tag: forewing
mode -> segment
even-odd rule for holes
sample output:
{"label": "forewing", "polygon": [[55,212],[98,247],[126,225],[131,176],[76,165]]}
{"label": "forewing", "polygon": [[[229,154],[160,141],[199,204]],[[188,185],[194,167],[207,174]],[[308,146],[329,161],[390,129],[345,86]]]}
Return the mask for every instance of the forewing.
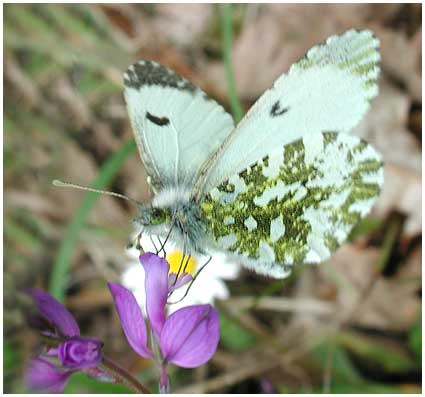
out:
{"label": "forewing", "polygon": [[125,95],[127,106],[140,156],[147,170],[153,188],[157,190],[165,185],[191,185],[195,178],[201,166],[216,150],[234,127],[232,118],[224,109],[197,87],[171,70],[153,61],[142,60],[130,66],[124,75]]}
{"label": "forewing", "polygon": [[265,92],[250,110],[207,165],[197,185],[200,192],[206,192],[228,178],[235,172],[240,171],[265,156],[273,150],[304,136],[329,131],[335,131],[339,133],[347,133],[358,123],[369,107],[370,100],[378,94],[377,81],[379,73],[379,42],[369,30],[359,31],[350,30],[342,35],[329,37],[326,42],[310,49],[307,54],[276,81],[271,89]]}
{"label": "forewing", "polygon": [[308,134],[301,139],[287,145],[226,180],[207,194],[202,204],[202,210],[210,225],[210,231],[219,249],[225,251],[256,271],[276,277],[284,277],[292,265],[304,263],[318,263],[326,260],[346,239],[352,228],[360,219],[368,214],[379,193],[383,180],[382,160],[370,145],[353,135],[330,133]]}

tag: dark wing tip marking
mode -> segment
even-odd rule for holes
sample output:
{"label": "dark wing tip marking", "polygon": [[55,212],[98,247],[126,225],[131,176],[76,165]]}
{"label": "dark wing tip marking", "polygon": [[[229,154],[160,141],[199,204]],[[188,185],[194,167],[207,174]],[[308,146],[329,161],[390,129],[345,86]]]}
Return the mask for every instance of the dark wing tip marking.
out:
{"label": "dark wing tip marking", "polygon": [[286,107],[281,109],[280,101],[278,99],[273,105],[271,109],[270,114],[272,117],[276,117],[282,115],[288,111],[290,107]]}
{"label": "dark wing tip marking", "polygon": [[178,90],[187,91],[193,93],[197,91],[197,87],[187,80],[164,66],[152,61],[146,60],[142,60],[130,66],[124,74],[123,77],[125,87],[139,89],[144,86],[157,86],[174,88]]}
{"label": "dark wing tip marking", "polygon": [[166,117],[160,117],[150,114],[152,113],[146,112],[146,118],[153,123],[159,126],[164,126],[169,124],[170,122],[170,120]]}

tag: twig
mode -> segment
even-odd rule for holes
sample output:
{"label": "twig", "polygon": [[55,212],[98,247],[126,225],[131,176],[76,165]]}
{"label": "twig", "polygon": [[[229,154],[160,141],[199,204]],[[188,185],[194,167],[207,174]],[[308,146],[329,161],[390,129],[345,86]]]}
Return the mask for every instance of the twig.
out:
{"label": "twig", "polygon": [[263,297],[258,303],[256,297],[246,296],[248,297],[239,297],[231,298],[224,302],[227,307],[239,310],[251,309],[256,310],[267,310],[281,312],[302,312],[303,314],[308,313],[319,315],[332,315],[335,311],[335,306],[330,303],[314,299],[297,299],[281,297]]}
{"label": "twig", "polygon": [[232,385],[250,377],[270,370],[280,365],[279,360],[271,360],[269,357],[261,360],[253,360],[248,364],[244,366],[238,365],[238,367],[232,371],[230,370],[223,374],[214,378],[208,380],[193,384],[190,386],[177,390],[176,393],[180,394],[193,393],[205,393],[218,390]]}
{"label": "twig", "polygon": [[322,341],[318,339],[315,341],[298,345],[288,351],[282,356],[281,352],[274,349],[262,349],[265,356],[259,359],[253,360],[252,357],[257,357],[259,353],[247,352],[245,360],[240,360],[234,369],[229,368],[225,373],[214,378],[196,383],[184,388],[179,389],[175,392],[179,394],[194,393],[204,393],[216,391],[231,386],[248,378],[271,370],[277,367],[282,367],[286,368],[291,365],[293,361],[304,355]]}
{"label": "twig", "polygon": [[399,219],[395,219],[390,224],[385,235],[380,255],[375,265],[375,272],[367,284],[362,290],[360,296],[355,304],[349,312],[344,315],[340,320],[340,326],[344,326],[358,313],[366,299],[368,298],[376,283],[380,279],[383,270],[389,259],[394,245],[401,231],[402,225]]}

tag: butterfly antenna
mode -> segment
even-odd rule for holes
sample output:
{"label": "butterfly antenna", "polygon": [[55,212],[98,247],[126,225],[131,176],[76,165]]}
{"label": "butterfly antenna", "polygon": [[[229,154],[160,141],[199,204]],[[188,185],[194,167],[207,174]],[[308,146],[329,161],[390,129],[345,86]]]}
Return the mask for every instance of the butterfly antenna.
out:
{"label": "butterfly antenna", "polygon": [[157,235],[154,236],[157,238],[160,247],[157,253],[157,255],[160,255],[163,250],[164,252],[164,259],[166,255],[164,248],[164,244],[162,242],[161,238]]}
{"label": "butterfly antenna", "polygon": [[176,220],[176,216],[174,215],[173,215],[170,225],[170,229],[166,236],[164,241],[161,245],[159,252],[163,251],[164,253],[164,257],[166,257],[166,255],[165,246],[168,241],[174,226]]}
{"label": "butterfly antenna", "polygon": [[78,185],[61,181],[59,180],[54,180],[53,179],[52,184],[57,187],[67,187],[81,190],[93,192],[106,195],[117,197],[123,199],[124,199],[137,205],[142,205],[142,203],[136,200],[125,195],[119,193],[102,190]]}
{"label": "butterfly antenna", "polygon": [[155,250],[155,254],[158,255],[159,251],[153,239],[152,235],[149,235],[149,236],[151,243],[153,246]]}
{"label": "butterfly antenna", "polygon": [[[212,259],[212,256],[210,256],[208,260],[206,262],[199,270],[195,275],[195,276],[191,282],[186,290],[186,291],[182,298],[174,302],[167,302],[169,305],[174,304],[176,304],[180,302],[188,295],[189,291],[191,288],[196,279],[203,269],[209,264]],[[171,294],[170,295],[171,297]]]}

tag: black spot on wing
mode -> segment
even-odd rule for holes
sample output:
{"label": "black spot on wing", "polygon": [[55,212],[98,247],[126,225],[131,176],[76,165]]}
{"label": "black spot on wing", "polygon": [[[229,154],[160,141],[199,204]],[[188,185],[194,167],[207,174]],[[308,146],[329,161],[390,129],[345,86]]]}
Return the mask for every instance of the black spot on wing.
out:
{"label": "black spot on wing", "polygon": [[170,121],[167,117],[158,117],[148,112],[146,112],[146,118],[153,123],[159,126],[169,125]]}
{"label": "black spot on wing", "polygon": [[199,89],[190,82],[177,74],[173,71],[155,62],[146,60],[142,60],[130,66],[124,74],[124,85],[127,87],[139,89],[144,86],[150,86],[154,85],[164,87],[170,87],[178,90],[187,91],[193,93]]}
{"label": "black spot on wing", "polygon": [[288,111],[289,109],[289,107],[281,108],[280,102],[278,99],[273,105],[271,109],[270,114],[272,117],[276,117],[282,115]]}

